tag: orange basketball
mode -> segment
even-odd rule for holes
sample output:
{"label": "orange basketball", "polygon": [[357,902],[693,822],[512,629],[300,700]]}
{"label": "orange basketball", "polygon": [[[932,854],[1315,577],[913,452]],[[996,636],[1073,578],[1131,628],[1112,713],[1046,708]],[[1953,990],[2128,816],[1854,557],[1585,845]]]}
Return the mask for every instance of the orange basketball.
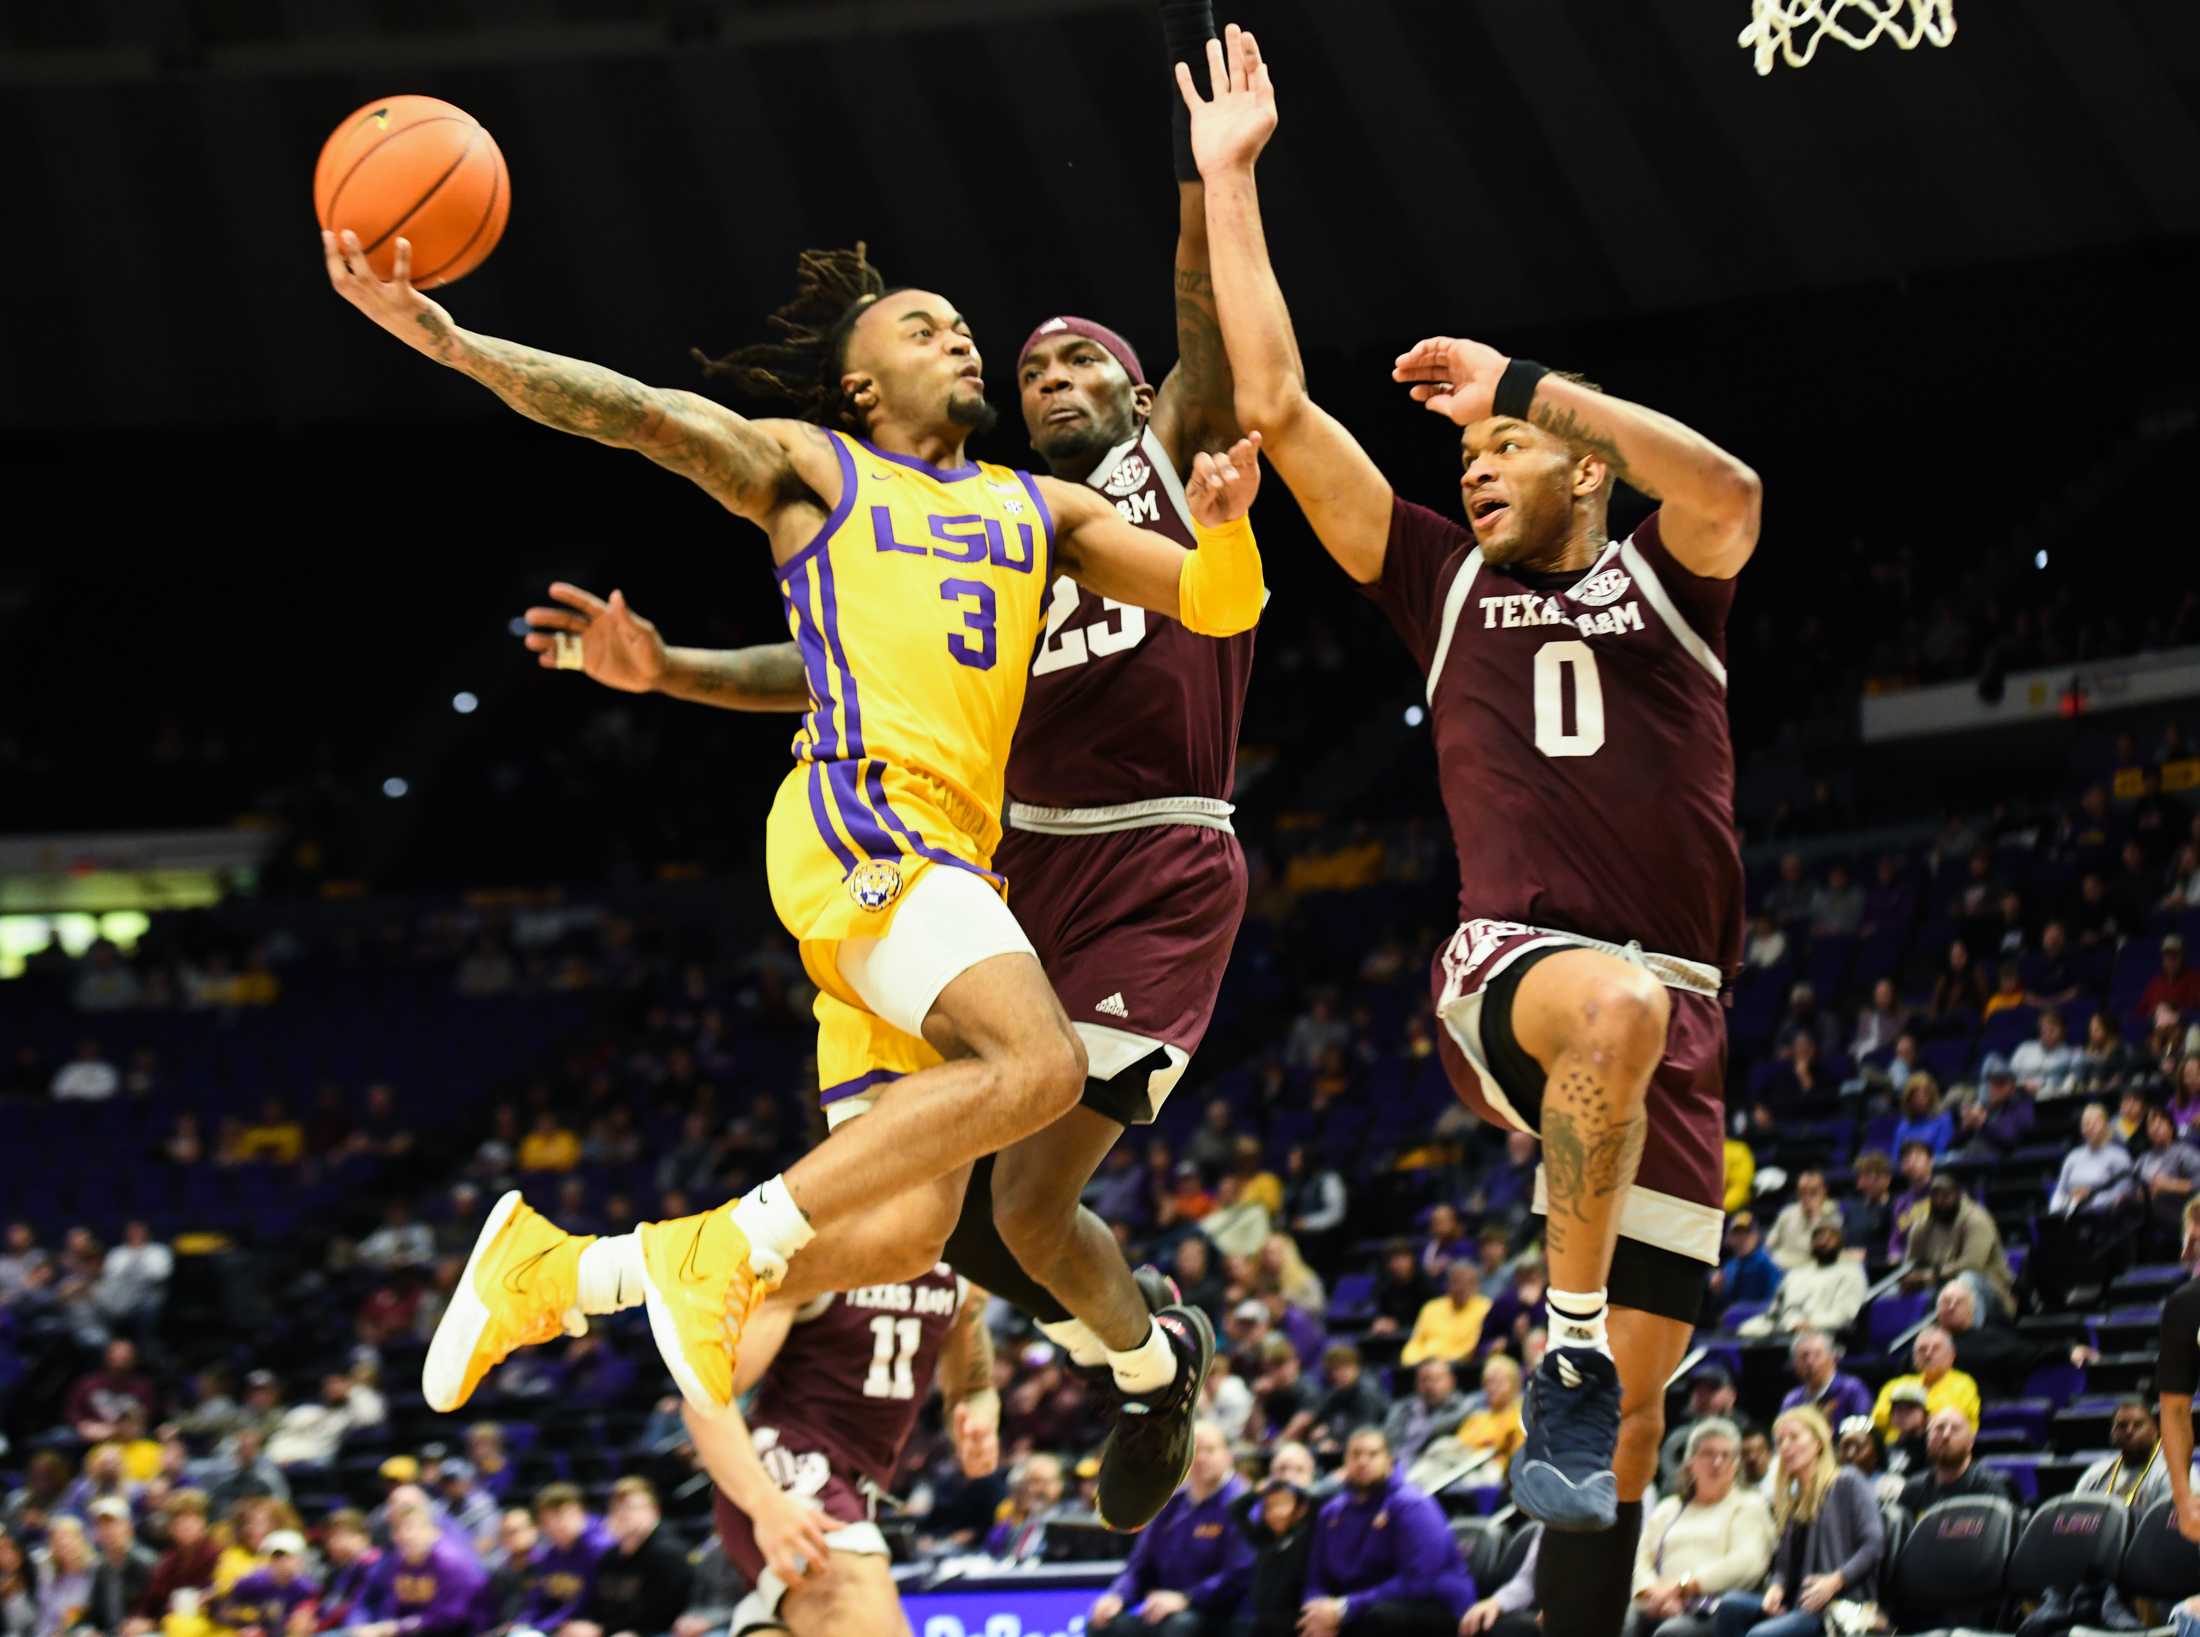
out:
{"label": "orange basketball", "polygon": [[434,98],[406,94],[369,103],[343,122],[322,146],[314,178],[315,209],[322,229],[355,232],[374,271],[385,280],[392,275],[397,237],[410,241],[412,281],[423,290],[450,283],[476,268],[496,245],[506,225],[511,198],[504,158],[489,133],[460,108]]}

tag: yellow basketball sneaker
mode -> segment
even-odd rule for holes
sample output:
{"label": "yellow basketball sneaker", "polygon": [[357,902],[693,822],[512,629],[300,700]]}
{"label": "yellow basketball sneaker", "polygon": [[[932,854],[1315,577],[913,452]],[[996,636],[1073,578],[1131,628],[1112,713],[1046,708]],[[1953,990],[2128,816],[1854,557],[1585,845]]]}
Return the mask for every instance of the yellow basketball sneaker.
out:
{"label": "yellow basketball sneaker", "polygon": [[596,1237],[570,1234],[525,1204],[517,1190],[505,1193],[492,1208],[432,1340],[423,1369],[423,1393],[429,1405],[440,1413],[455,1410],[469,1399],[487,1373],[519,1347],[543,1343],[560,1334],[584,1335],[587,1321],[578,1312],[578,1270],[580,1254]]}
{"label": "yellow basketball sneaker", "polygon": [[653,1335],[663,1360],[688,1402],[705,1416],[720,1416],[733,1401],[734,1362],[742,1331],[758,1303],[778,1286],[786,1271],[783,1258],[756,1254],[728,1204],[699,1215],[641,1225],[637,1230],[642,1259],[646,1307]]}

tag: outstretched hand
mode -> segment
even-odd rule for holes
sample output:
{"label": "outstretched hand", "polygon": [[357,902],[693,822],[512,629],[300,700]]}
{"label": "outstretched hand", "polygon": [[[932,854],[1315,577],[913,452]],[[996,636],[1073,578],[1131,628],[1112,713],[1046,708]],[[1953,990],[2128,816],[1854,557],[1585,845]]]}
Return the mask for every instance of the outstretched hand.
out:
{"label": "outstretched hand", "polygon": [[411,284],[411,245],[405,237],[396,239],[392,277],[385,281],[375,273],[355,232],[322,232],[321,237],[328,277],[335,291],[382,328],[419,352],[447,362],[456,326],[446,310]]}
{"label": "outstretched hand", "polygon": [[1509,361],[1505,355],[1483,343],[1461,338],[1439,337],[1425,339],[1397,358],[1392,379],[1411,384],[1410,393],[1415,402],[1463,427],[1494,414],[1494,396]]}
{"label": "outstretched hand", "polygon": [[1190,111],[1193,154],[1203,178],[1234,167],[1250,167],[1278,124],[1274,86],[1253,34],[1233,23],[1227,26],[1224,41],[1208,40],[1206,48],[1212,99],[1201,96],[1189,65],[1181,62],[1174,67],[1179,88]]}
{"label": "outstretched hand", "polygon": [[[623,692],[648,693],[659,687],[668,666],[667,648],[654,623],[634,612],[616,588],[607,600],[567,582],[554,582],[548,594],[563,607],[538,606],[527,609],[525,617],[530,629],[522,639],[525,647],[536,654],[543,669],[579,669],[598,682]],[[579,665],[560,659],[578,650]]]}
{"label": "outstretched hand", "polygon": [[1260,433],[1252,430],[1220,455],[1202,451],[1195,456],[1191,478],[1186,487],[1186,498],[1194,520],[1203,527],[1216,528],[1245,516],[1258,490]]}

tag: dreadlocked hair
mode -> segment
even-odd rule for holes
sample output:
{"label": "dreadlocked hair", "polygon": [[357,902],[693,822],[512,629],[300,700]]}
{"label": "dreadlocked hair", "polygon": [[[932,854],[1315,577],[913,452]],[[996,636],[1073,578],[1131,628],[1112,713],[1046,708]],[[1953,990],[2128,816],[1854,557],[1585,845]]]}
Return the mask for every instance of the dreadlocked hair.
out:
{"label": "dreadlocked hair", "polygon": [[737,348],[715,359],[692,347],[690,351],[710,379],[727,379],[742,396],[791,405],[797,417],[819,425],[861,432],[863,419],[842,386],[848,341],[857,320],[867,307],[894,289],[867,259],[867,245],[860,241],[851,249],[802,251],[797,262],[795,295],[766,319],[775,339]]}

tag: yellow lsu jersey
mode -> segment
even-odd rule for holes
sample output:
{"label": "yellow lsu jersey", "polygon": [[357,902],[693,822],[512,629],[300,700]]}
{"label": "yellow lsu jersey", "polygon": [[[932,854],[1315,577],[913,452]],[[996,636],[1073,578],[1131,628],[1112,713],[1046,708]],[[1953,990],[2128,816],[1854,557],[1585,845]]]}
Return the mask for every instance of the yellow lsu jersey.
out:
{"label": "yellow lsu jersey", "polygon": [[805,663],[811,704],[792,746],[796,762],[779,790],[767,827],[767,869],[774,906],[821,986],[838,976],[811,946],[885,933],[897,901],[919,872],[935,864],[971,870],[1000,885],[989,866],[999,838],[1006,765],[1053,577],[1054,522],[1031,474],[982,462],[946,469],[834,432],[842,496],[818,537],[777,571],[789,625]]}

